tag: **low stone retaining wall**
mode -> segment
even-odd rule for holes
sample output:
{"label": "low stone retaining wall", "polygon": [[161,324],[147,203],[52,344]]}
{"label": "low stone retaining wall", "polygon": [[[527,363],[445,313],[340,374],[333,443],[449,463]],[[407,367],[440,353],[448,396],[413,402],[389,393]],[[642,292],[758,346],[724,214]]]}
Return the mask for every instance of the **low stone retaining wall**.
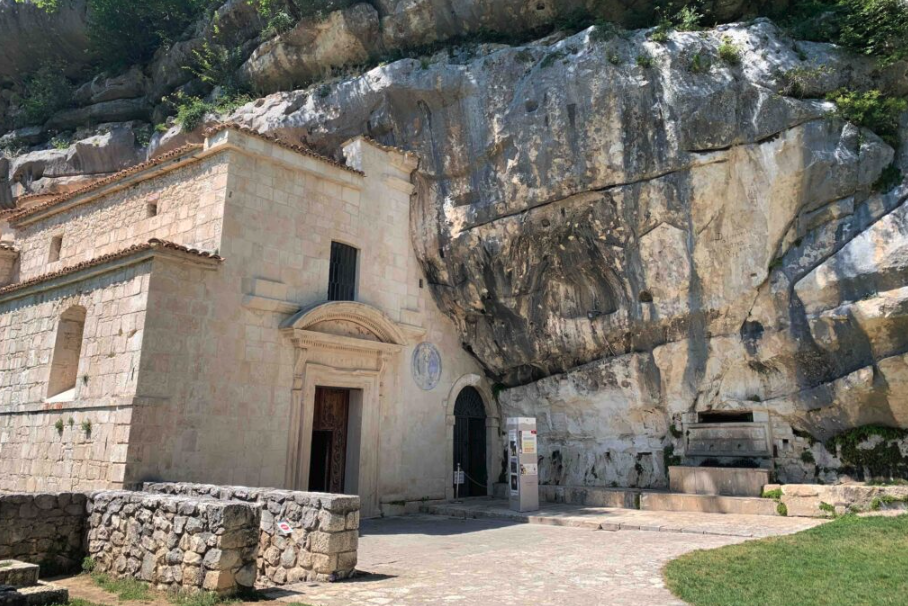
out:
{"label": "low stone retaining wall", "polygon": [[870,486],[862,484],[823,485],[815,484],[771,484],[764,487],[765,492],[781,491],[780,502],[784,504],[789,516],[815,517],[830,517],[851,512],[862,512],[891,509],[908,510],[908,486]]}
{"label": "low stone retaining wall", "polygon": [[[189,495],[263,504],[259,542],[258,571],[260,582],[277,585],[306,581],[332,581],[348,577],[354,572],[357,561],[358,534],[360,515],[360,500],[358,496],[292,491],[269,488],[254,488],[185,483],[145,483],[142,490],[152,493]],[[281,530],[281,523],[286,523],[287,529]]]}
{"label": "low stone retaining wall", "polygon": [[84,493],[55,492],[51,493],[0,493],[0,560],[9,558],[40,565],[44,576],[78,570],[85,554],[86,506],[87,497]]}
{"label": "low stone retaining wall", "polygon": [[182,496],[162,495],[125,491],[104,491],[90,494],[88,505],[88,550],[97,571],[116,577],[130,577],[149,582],[159,589],[208,590],[226,594],[255,584],[257,551],[262,509],[259,504]]}

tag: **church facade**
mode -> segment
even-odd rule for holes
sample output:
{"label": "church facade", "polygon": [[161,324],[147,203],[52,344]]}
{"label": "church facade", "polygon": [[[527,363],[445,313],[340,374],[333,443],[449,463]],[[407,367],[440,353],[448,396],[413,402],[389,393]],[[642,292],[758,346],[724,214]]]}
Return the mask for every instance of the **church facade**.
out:
{"label": "church facade", "polygon": [[459,462],[468,474],[463,494],[488,494],[501,469],[500,422],[495,401],[476,361],[462,349],[454,324],[437,309],[410,241],[413,156],[359,137],[344,144],[344,164],[231,125],[207,132],[204,144],[186,146],[75,192],[47,200],[27,201],[6,215],[0,254],[0,490],[72,490],[130,486],[149,480],[190,481],[359,494],[366,517],[396,512],[410,503],[453,496],[453,471]]}

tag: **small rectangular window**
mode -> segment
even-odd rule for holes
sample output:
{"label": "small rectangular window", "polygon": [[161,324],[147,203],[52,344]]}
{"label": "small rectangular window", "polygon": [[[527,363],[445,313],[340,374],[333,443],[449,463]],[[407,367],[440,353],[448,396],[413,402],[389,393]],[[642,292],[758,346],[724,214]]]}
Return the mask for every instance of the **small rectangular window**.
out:
{"label": "small rectangular window", "polygon": [[357,260],[358,252],[356,248],[337,242],[332,242],[331,247],[329,270],[328,301],[351,301],[355,299]]}
{"label": "small rectangular window", "polygon": [[146,217],[151,218],[157,216],[158,212],[158,207],[157,203],[150,203],[146,205]]}
{"label": "small rectangular window", "polygon": [[54,236],[51,240],[48,261],[53,262],[59,261],[60,257],[61,257],[62,245],[63,240],[62,236]]}

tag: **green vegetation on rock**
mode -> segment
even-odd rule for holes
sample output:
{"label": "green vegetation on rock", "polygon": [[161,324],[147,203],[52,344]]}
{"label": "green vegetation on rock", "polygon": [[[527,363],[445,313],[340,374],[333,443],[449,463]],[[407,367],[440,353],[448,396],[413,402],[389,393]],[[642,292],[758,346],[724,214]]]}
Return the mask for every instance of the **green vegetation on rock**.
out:
{"label": "green vegetation on rock", "polygon": [[664,570],[667,585],[678,597],[694,606],[736,606],[744,604],[758,604],[762,606],[803,606],[902,605],[908,592],[908,552],[905,548],[905,538],[908,534],[908,516],[860,518],[850,515],[797,534],[751,541],[718,549],[694,551],[668,563]]}
{"label": "green vegetation on rock", "polygon": [[780,13],[768,13],[770,17],[774,18],[796,38],[814,41],[839,43],[857,53],[878,58],[882,64],[887,64],[908,57],[908,13],[903,0],[795,0]]}
{"label": "green vegetation on rock", "polygon": [[[118,70],[133,64],[141,64],[148,61],[159,47],[176,41],[206,10],[212,10],[222,3],[217,0],[148,0],[125,2],[121,0],[88,0],[88,32],[93,52],[98,56],[100,65],[104,69]],[[37,0],[34,4],[50,13],[58,10],[60,0]],[[14,0],[23,4],[27,0]]]}
{"label": "green vegetation on rock", "polygon": [[24,80],[24,91],[20,104],[22,114],[17,118],[18,126],[43,124],[56,112],[67,107],[71,103],[72,95],[72,86],[64,74],[63,66],[56,64],[45,64]]}
{"label": "green vegetation on rock", "polygon": [[[903,456],[898,442],[908,437],[908,430],[902,429],[870,425],[849,430],[829,440],[825,445],[828,451],[838,454],[845,466],[861,471],[868,470],[871,479],[879,477],[908,477],[908,457]],[[871,440],[877,443],[871,446]]]}
{"label": "green vegetation on rock", "polygon": [[888,97],[878,90],[871,90],[863,92],[843,89],[828,94],[827,99],[836,104],[836,115],[858,126],[870,129],[893,147],[898,147],[898,139],[899,117],[902,112],[908,111],[908,100],[902,98]]}

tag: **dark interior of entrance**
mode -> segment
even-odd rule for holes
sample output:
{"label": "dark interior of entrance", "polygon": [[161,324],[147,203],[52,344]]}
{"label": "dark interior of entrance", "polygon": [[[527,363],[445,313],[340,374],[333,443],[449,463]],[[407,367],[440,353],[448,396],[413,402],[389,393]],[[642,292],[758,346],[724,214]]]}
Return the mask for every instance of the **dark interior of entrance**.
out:
{"label": "dark interior of entrance", "polygon": [[459,468],[465,472],[464,484],[460,486],[459,496],[487,496],[486,423],[485,407],[480,393],[474,387],[466,387],[459,393],[455,403],[454,446],[454,471]]}
{"label": "dark interior of entrance", "polygon": [[321,492],[344,493],[348,426],[350,401],[350,391],[345,389],[318,387],[316,391],[313,424],[309,479],[309,491]]}

